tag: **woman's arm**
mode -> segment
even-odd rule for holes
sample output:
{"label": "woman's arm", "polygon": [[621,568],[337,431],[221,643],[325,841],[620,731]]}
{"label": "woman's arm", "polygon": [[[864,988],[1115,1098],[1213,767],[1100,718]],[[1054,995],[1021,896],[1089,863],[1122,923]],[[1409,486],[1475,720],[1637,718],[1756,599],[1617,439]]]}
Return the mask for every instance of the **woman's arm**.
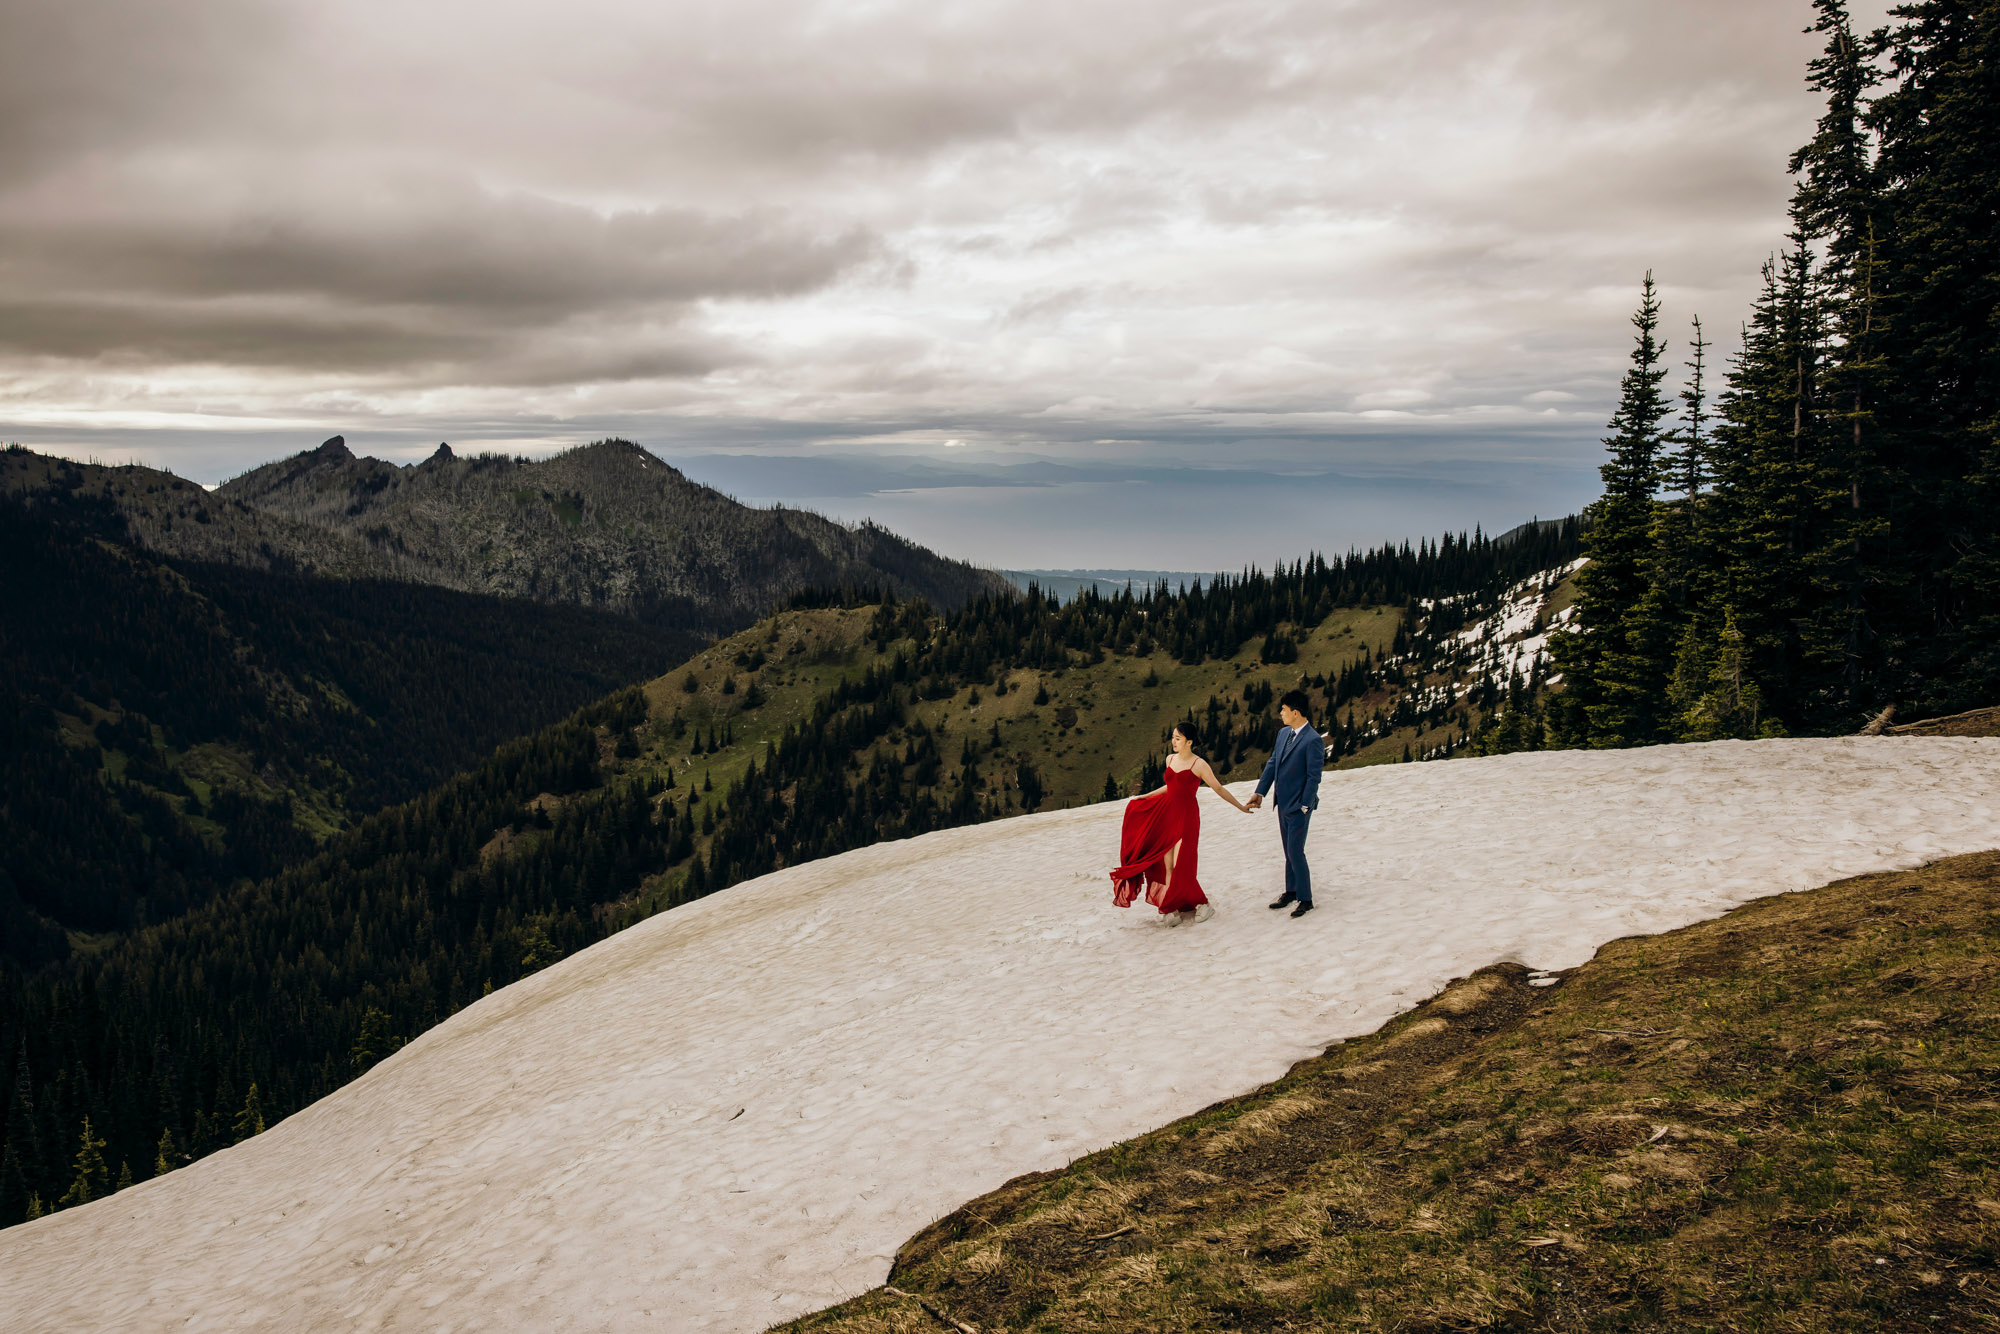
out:
{"label": "woman's arm", "polygon": [[1220,784],[1207,761],[1198,758],[1194,766],[1197,776],[1209,787],[1238,809],[1247,813],[1251,808],[1235,797],[1227,788]]}

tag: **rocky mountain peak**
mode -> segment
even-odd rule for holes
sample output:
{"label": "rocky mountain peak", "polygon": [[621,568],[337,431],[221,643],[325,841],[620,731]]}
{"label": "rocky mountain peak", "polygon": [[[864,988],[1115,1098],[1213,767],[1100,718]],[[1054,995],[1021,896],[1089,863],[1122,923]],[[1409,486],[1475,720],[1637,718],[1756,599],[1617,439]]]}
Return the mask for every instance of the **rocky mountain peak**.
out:
{"label": "rocky mountain peak", "polygon": [[941,557],[876,527],[850,528],[809,512],[752,509],[693,481],[639,444],[613,437],[530,462],[494,455],[459,460],[446,443],[420,464],[401,467],[370,456],[355,457],[337,436],[313,450],[267,464],[223,485],[218,494],[262,515],[306,525],[395,569],[401,577],[467,590],[730,626],[753,619],[801,588],[877,587],[950,607],[982,594],[1004,596],[1010,588],[999,575]]}

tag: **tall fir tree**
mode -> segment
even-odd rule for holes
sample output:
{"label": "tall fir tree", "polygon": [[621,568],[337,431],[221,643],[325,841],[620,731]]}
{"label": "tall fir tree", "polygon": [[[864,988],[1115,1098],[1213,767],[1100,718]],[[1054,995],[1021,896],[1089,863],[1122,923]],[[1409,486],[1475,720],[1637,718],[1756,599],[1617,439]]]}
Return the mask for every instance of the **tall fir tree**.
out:
{"label": "tall fir tree", "polygon": [[6,1142],[0,1153],[0,1218],[16,1217],[15,1210],[25,1210],[26,1203],[45,1176],[33,1083],[24,1039],[19,1049],[7,1100],[5,1124]]}
{"label": "tall fir tree", "polygon": [[1836,701],[1842,662],[1841,634],[1826,573],[1846,532],[1835,515],[1842,488],[1830,465],[1820,387],[1825,349],[1823,309],[1812,250],[1802,225],[1795,224],[1789,250],[1765,268],[1764,283],[1723,392],[1714,438],[1716,469],[1716,576],[1705,620],[1715,627],[1733,619],[1743,637],[1747,680],[1756,685],[1766,711],[1759,729],[1770,733],[1787,726],[1818,730]]}
{"label": "tall fir tree", "polygon": [[1686,740],[1687,682],[1705,677],[1716,629],[1705,614],[1712,559],[1713,520],[1707,494],[1711,466],[1706,368],[1709,344],[1698,316],[1693,319],[1686,379],[1678,395],[1682,407],[1681,424],[1666,436],[1674,448],[1663,464],[1664,486],[1678,495],[1660,506],[1648,588],[1638,611],[1638,621],[1646,627],[1638,639],[1654,654],[1671,651],[1672,667],[1662,687],[1665,706],[1658,719],[1658,740]]}
{"label": "tall fir tree", "polygon": [[83,1119],[79,1145],[73,1164],[71,1184],[59,1203],[65,1208],[88,1203],[109,1193],[110,1177],[103,1154],[105,1140],[94,1133],[90,1117],[86,1115]]}
{"label": "tall fir tree", "polygon": [[1576,631],[1552,643],[1552,655],[1567,684],[1554,725],[1562,742],[1605,748],[1658,740],[1673,638],[1656,644],[1658,624],[1637,614],[1650,586],[1656,548],[1657,494],[1660,486],[1663,425],[1673,411],[1663,389],[1665,345],[1657,338],[1660,310],[1656,286],[1649,270],[1642,284],[1641,303],[1631,320],[1637,335],[1605,444],[1610,456],[1600,469],[1606,490],[1588,513],[1587,563],[1577,576]]}
{"label": "tall fir tree", "polygon": [[243,1106],[236,1114],[232,1124],[232,1131],[235,1142],[240,1142],[263,1132],[266,1129],[257,1082],[251,1081]]}
{"label": "tall fir tree", "polygon": [[1895,697],[1932,711],[2000,700],[2000,225],[2000,0],[1916,0],[1894,11],[1900,22],[1876,36],[1873,51],[1887,62],[1887,90],[1874,100],[1865,119],[1879,140],[1876,169],[1888,231],[1877,276],[1878,317],[1869,347],[1880,360],[1875,416],[1884,439],[1878,454],[1894,461],[1883,511],[1890,537],[1885,563],[1896,600],[1884,622],[1886,673]]}
{"label": "tall fir tree", "polygon": [[1812,139],[1793,154],[1788,170],[1799,179],[1794,210],[1802,232],[1817,248],[1827,345],[1821,377],[1820,411],[1827,431],[1825,469],[1846,494],[1829,516],[1833,528],[1817,575],[1830,592],[1823,610],[1823,638],[1837,643],[1840,658],[1839,707],[1851,711],[1872,707],[1883,691],[1882,668],[1870,605],[1895,579],[1884,579],[1879,568],[1888,527],[1881,508],[1890,469],[1879,448],[1874,410],[1882,364],[1876,348],[1884,218],[1874,143],[1866,122],[1866,98],[1880,78],[1854,28],[1844,0],[1813,0],[1817,20],[1808,31],[1825,35],[1825,48],[1808,66],[1808,85],[1827,99]]}

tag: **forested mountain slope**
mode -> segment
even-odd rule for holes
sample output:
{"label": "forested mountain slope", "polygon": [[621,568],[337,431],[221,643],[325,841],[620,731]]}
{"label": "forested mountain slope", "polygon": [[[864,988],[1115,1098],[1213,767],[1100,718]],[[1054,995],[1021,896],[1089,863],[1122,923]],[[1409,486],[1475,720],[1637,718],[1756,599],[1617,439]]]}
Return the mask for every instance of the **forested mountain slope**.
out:
{"label": "forested mountain slope", "polygon": [[932,553],[869,523],[853,529],[804,510],[750,508],[690,479],[636,444],[608,439],[535,462],[489,455],[460,460],[445,445],[422,464],[405,467],[355,456],[337,436],[315,450],[263,466],[222,485],[216,494],[259,511],[341,536],[397,562],[413,576],[457,588],[612,609],[640,617],[694,612],[733,629],[765,613],[802,588],[873,587],[951,607],[1007,587],[1004,577]]}
{"label": "forested mountain slope", "polygon": [[0,502],[7,520],[1,574],[18,593],[0,613],[7,746],[0,773],[0,966],[40,964],[144,922],[166,920],[239,879],[270,876],[355,817],[408,798],[591,699],[683,660],[705,636],[739,627],[803,586],[864,586],[920,593],[950,605],[1005,582],[866,526],[852,531],[809,514],[749,509],[691,482],[635,446],[604,443],[540,464],[440,456],[415,469],[353,458],[339,442],[256,471],[219,494],[155,469],[77,464],[15,447],[0,451]]}
{"label": "forested mountain slope", "polygon": [[[135,926],[169,919],[243,879],[261,879],[311,852],[319,839],[357,817],[416,795],[488,755],[495,746],[685,657],[699,642],[697,635],[588,609],[538,604],[380,579],[331,579],[230,565],[166,561],[129,541],[127,517],[101,487],[0,497],[0,677],[0,969],[46,962]],[[155,473],[149,482],[127,472],[125,485],[184,486]],[[189,484],[193,506],[215,503]]]}
{"label": "forested mountain slope", "polygon": [[1393,644],[1406,605],[1460,595],[1489,605],[1527,576],[1573,557],[1573,525],[1513,544],[1461,538],[1319,560],[1170,595],[985,598],[947,614],[913,602],[795,608],[711,647],[642,689],[620,692],[411,802],[364,819],[303,862],[194,912],[44,975],[4,982],[0,1046],[15,1063],[0,1161],[0,1221],[79,1195],[71,1159],[85,1116],[107,1144],[107,1175],[209,1152],[318,1097],[474,999],[643,917],[772,869],[873,843],[1153,785],[1172,722],[1192,715],[1204,750],[1233,778],[1254,773],[1274,732],[1274,693],[1304,680],[1320,712]]}
{"label": "forested mountain slope", "polygon": [[101,527],[102,535],[165,558],[344,577],[415,577],[415,570],[391,551],[374,550],[351,536],[246,506],[173,474],[137,465],[110,467],[45,456],[16,445],[0,449],[0,494],[29,512],[42,503],[91,501],[114,512],[120,522]]}

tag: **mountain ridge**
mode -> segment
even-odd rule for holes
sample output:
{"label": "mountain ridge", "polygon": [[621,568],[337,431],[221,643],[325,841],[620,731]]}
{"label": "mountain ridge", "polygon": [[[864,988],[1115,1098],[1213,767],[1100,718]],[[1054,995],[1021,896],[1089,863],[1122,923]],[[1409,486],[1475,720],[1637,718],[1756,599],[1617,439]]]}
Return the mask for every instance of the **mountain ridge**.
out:
{"label": "mountain ridge", "polygon": [[401,466],[353,453],[337,435],[315,449],[261,466],[222,484],[215,493],[255,511],[334,533],[432,582],[467,590],[597,607],[648,617],[661,605],[685,604],[734,627],[770,610],[804,587],[874,586],[949,608],[1010,587],[1002,576],[930,551],[869,522],[851,528],[809,511],[780,507],[754,509],[698,483],[632,441],[605,439],[534,461],[491,455],[460,458],[445,444],[420,463]]}

